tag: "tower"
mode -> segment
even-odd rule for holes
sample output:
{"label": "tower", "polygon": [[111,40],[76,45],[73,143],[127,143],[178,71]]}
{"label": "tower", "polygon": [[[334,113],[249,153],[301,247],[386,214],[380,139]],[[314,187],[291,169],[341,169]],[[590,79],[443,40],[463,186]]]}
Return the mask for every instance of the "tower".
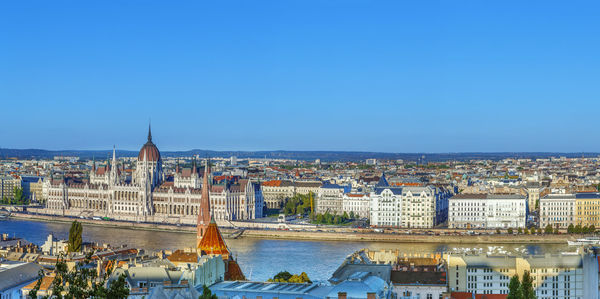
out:
{"label": "tower", "polygon": [[117,163],[116,156],[116,150],[114,145],[113,147],[113,151],[112,164],[110,169],[110,173],[109,184],[114,185],[118,184],[119,182],[119,176]]}
{"label": "tower", "polygon": [[199,212],[197,220],[197,248],[200,248],[200,243],[209,225],[211,220],[210,203],[209,192],[210,194],[209,174],[210,174],[208,158],[205,165],[205,168],[202,187],[201,201]]}

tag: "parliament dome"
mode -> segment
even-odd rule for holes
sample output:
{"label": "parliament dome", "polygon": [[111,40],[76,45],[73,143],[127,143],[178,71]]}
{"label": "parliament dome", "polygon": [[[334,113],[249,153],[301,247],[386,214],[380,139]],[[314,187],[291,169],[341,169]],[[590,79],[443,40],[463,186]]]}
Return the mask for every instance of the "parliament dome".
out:
{"label": "parliament dome", "polygon": [[154,143],[152,141],[151,130],[149,126],[148,139],[147,141],[140,150],[139,154],[138,155],[138,161],[142,161],[146,158],[148,161],[152,162],[156,162],[160,160],[160,153],[158,149]]}

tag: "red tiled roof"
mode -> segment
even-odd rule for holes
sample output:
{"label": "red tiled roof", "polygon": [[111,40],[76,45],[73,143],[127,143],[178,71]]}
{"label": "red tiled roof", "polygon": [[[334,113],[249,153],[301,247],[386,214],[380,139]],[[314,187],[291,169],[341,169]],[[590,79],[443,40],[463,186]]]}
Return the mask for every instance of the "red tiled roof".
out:
{"label": "red tiled roof", "polygon": [[281,186],[282,181],[280,180],[271,180],[273,181],[268,181],[262,182],[262,185],[265,186],[277,187]]}

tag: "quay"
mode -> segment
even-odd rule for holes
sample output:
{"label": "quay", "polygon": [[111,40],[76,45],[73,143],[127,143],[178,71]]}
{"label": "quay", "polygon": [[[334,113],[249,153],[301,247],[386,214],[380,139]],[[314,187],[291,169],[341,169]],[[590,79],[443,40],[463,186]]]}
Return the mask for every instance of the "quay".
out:
{"label": "quay", "polygon": [[[329,231],[327,227],[320,227],[322,231],[314,230],[284,230],[253,228],[223,228],[221,230],[225,239],[236,238],[273,239],[290,240],[340,241],[402,243],[441,243],[464,244],[566,244],[568,240],[574,240],[580,236],[564,234],[543,234],[539,235],[533,234],[526,235],[522,234],[481,234],[449,235],[445,234],[435,235],[421,234],[361,232],[355,231],[351,228],[336,228]],[[87,225],[126,229],[173,232],[195,234],[197,229],[193,226],[137,222],[111,221],[75,218],[50,215],[19,213],[12,213],[11,218],[36,221],[67,223],[77,220]],[[429,231],[447,232],[456,230],[441,229],[437,230],[413,230],[414,232]]]}

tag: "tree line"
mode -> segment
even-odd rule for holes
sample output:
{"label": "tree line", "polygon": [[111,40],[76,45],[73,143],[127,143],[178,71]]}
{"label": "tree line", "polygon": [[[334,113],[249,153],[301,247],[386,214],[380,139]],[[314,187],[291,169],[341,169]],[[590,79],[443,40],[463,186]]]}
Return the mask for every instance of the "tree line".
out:
{"label": "tree line", "polygon": [[0,204],[11,205],[28,205],[29,203],[29,199],[24,195],[24,191],[23,188],[19,187],[14,187],[13,192],[13,197],[11,198],[5,196],[1,199],[0,200]]}

